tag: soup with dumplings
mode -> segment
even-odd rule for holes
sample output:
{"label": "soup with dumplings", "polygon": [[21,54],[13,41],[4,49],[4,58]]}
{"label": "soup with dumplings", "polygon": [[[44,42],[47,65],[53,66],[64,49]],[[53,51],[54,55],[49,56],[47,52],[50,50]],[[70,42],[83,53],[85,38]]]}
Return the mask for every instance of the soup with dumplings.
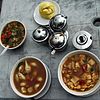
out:
{"label": "soup with dumplings", "polygon": [[36,93],[41,90],[45,82],[46,78],[46,71],[43,64],[39,61],[37,59],[31,58],[26,58],[26,59],[20,62],[17,67],[14,73],[14,82],[15,86],[19,92],[25,95],[32,95]]}

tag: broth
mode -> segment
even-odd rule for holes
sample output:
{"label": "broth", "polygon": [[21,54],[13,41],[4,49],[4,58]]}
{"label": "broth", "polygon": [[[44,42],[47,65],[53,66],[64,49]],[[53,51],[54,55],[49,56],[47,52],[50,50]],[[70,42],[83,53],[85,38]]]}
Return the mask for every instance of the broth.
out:
{"label": "broth", "polygon": [[46,78],[46,72],[44,67],[42,63],[39,61],[35,59],[31,58],[28,58],[19,63],[14,73],[14,82],[15,86],[20,93],[27,95],[32,95],[36,93],[41,90],[45,82]]}
{"label": "broth", "polygon": [[74,55],[70,57],[67,58],[69,59],[66,59],[62,67],[62,77],[64,82],[67,87],[73,90],[82,92],[85,91],[86,91],[90,89],[95,86],[95,85],[97,82],[99,78],[99,65],[97,63],[92,57],[85,54],[77,54],[75,55]]}
{"label": "broth", "polygon": [[21,43],[24,38],[25,34],[25,29],[23,25],[19,22],[15,21],[11,21],[13,22],[8,23],[4,28],[1,34],[1,39],[2,43],[5,47],[8,46],[9,46],[9,48],[15,47]]}

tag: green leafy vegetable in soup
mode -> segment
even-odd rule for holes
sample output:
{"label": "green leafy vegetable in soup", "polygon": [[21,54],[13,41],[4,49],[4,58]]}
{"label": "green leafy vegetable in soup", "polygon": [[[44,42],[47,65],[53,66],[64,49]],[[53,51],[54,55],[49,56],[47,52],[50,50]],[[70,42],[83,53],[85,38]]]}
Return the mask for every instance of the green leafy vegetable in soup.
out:
{"label": "green leafy vegetable in soup", "polygon": [[25,34],[25,28],[24,27],[20,22],[16,21],[11,21],[13,22],[8,23],[4,28],[1,34],[1,40],[3,45],[8,46],[10,47],[8,48],[16,47],[17,46],[21,43],[24,38]]}
{"label": "green leafy vegetable in soup", "polygon": [[77,54],[75,55],[74,55],[70,57],[66,60],[65,61],[62,67],[62,77],[64,82],[68,87],[69,88],[76,91],[86,91],[92,88],[93,87],[94,87],[97,82],[99,78],[99,66],[98,64],[92,57],[85,54]]}

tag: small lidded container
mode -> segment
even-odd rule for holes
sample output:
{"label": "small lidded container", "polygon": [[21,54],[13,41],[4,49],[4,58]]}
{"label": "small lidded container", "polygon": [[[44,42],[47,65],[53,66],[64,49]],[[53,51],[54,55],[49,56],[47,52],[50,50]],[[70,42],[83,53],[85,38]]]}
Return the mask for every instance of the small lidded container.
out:
{"label": "small lidded container", "polygon": [[85,49],[89,48],[92,44],[93,39],[92,41],[92,35],[86,31],[80,31],[78,32],[74,35],[74,36],[72,41],[75,48],[78,49]]}
{"label": "small lidded container", "polygon": [[52,35],[50,37],[48,43],[49,41],[49,45],[52,49],[51,55],[52,53],[52,55],[55,54],[56,51],[61,51],[67,46],[68,36],[68,32],[66,30],[63,34],[63,32],[56,32]]}
{"label": "small lidded container", "polygon": [[58,32],[64,30],[66,30],[67,26],[67,16],[65,16],[61,14],[58,14],[56,15],[52,18],[51,19],[49,25],[52,30]]}
{"label": "small lidded container", "polygon": [[38,43],[43,43],[47,42],[48,39],[50,34],[48,29],[47,28],[43,26],[39,26],[38,28],[33,31],[32,36],[33,40]]}

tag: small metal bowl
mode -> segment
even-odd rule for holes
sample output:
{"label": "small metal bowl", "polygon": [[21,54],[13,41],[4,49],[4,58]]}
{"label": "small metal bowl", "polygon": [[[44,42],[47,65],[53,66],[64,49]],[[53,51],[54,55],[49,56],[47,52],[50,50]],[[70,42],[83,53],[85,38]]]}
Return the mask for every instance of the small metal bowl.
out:
{"label": "small metal bowl", "polygon": [[54,34],[50,36],[49,41],[48,39],[49,46],[53,49],[51,53],[51,54],[55,54],[56,51],[61,51],[65,49],[67,45],[68,37],[68,32],[66,31],[64,32],[54,32]]}
{"label": "small metal bowl", "polygon": [[48,27],[40,26],[34,30],[32,34],[32,38],[35,42],[39,43],[43,43],[47,42],[50,34],[48,29],[46,28]]}
{"label": "small metal bowl", "polygon": [[61,14],[58,14],[56,15],[52,18],[51,19],[49,23],[50,28],[54,31],[58,32],[64,30],[66,30],[67,26],[67,16],[65,16]]}
{"label": "small metal bowl", "polygon": [[80,31],[76,33],[73,38],[72,42],[75,48],[78,49],[83,49],[81,50],[87,49],[91,46],[93,41],[92,36],[91,34],[86,31]]}

